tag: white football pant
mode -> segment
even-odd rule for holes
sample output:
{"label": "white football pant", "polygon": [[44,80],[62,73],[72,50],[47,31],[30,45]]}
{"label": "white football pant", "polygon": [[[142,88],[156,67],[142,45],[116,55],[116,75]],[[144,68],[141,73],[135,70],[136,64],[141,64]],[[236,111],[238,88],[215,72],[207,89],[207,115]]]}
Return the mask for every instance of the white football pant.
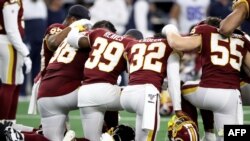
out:
{"label": "white football pant", "polygon": [[119,86],[110,84],[108,83],[93,83],[95,84],[82,85],[79,90],[78,95],[78,106],[80,109],[81,116],[83,129],[84,131],[84,137],[90,140],[91,141],[99,141],[102,133],[102,129],[104,121],[104,115],[107,110],[110,111],[117,111],[122,110],[122,108],[120,104],[120,97],[121,89]]}
{"label": "white football pant", "polygon": [[23,57],[19,52],[17,52],[13,46],[9,41],[6,35],[0,35],[0,45],[1,49],[0,54],[0,78],[2,82],[2,83],[12,85],[12,84],[17,85],[23,84],[24,78],[22,67],[24,62],[23,61],[24,58]]}
{"label": "white football pant", "polygon": [[[147,95],[146,91],[147,87],[151,87],[152,89],[156,89],[153,85],[149,84],[145,84],[143,85],[131,85],[127,86],[122,90],[121,99],[121,104],[124,109],[129,112],[136,113],[136,127],[135,140],[138,141],[152,141],[156,140],[157,131],[159,127],[160,118],[159,113],[159,103],[160,105],[159,98],[159,91],[157,90],[155,91],[156,97],[154,97],[155,102],[156,102],[154,106],[151,108],[155,108],[153,109],[144,109],[145,105],[145,99]],[[150,122],[153,122],[153,124],[156,124],[152,130],[147,129],[143,128],[143,118],[144,118],[151,115],[155,118]],[[151,113],[151,110],[155,111]],[[148,123],[149,124],[150,120]]]}
{"label": "white football pant", "polygon": [[223,141],[223,135],[224,125],[231,124],[243,124],[243,111],[241,98],[239,90],[235,89],[225,89],[213,88],[195,87],[197,88],[191,88],[190,91],[188,90],[185,91],[189,93],[184,93],[183,95],[185,99],[186,99],[191,103],[198,108],[203,109],[205,109],[213,111],[214,115],[215,127],[217,131],[218,134],[217,141]]}
{"label": "white football pant", "polygon": [[43,130],[43,133],[45,137],[52,141],[62,141],[64,137],[64,134],[66,130],[66,123],[68,116],[68,114],[70,111],[78,109],[77,104],[77,95],[78,89],[77,89],[72,92],[68,94],[62,95],[64,96],[48,97],[42,97],[38,99],[38,109],[40,113],[41,117],[41,122]]}

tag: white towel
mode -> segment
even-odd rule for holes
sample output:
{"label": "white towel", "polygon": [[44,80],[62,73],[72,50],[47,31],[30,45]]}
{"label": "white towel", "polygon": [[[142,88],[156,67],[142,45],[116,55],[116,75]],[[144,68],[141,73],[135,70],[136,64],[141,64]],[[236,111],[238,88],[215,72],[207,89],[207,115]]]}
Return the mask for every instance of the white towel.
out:
{"label": "white towel", "polygon": [[37,113],[37,100],[38,90],[41,82],[40,78],[36,83],[33,84],[31,96],[29,105],[28,110],[28,114],[31,114],[36,115]]}
{"label": "white towel", "polygon": [[[159,123],[160,119],[159,110],[159,92],[156,88],[156,87],[151,84],[146,84],[145,97],[144,105],[143,118],[142,125],[142,129],[154,130],[155,128],[155,124],[157,124],[157,132],[159,129]],[[156,121],[157,119],[157,123]]]}

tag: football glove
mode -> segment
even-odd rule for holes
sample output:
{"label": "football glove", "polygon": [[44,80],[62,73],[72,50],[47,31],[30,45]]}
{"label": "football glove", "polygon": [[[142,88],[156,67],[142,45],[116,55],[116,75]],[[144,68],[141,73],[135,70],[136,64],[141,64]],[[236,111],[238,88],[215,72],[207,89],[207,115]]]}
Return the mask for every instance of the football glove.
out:
{"label": "football glove", "polygon": [[27,57],[24,57],[24,64],[26,68],[25,74],[26,72],[26,74],[30,73],[32,66],[32,62],[29,56],[25,56]]}
{"label": "football glove", "polygon": [[111,135],[107,133],[106,133],[102,134],[102,135],[100,139],[100,141],[115,141]]}
{"label": "football glove", "polygon": [[247,5],[247,1],[243,0],[233,0],[232,9],[235,9],[239,4],[243,3]]}
{"label": "football glove", "polygon": [[5,128],[4,133],[6,137],[6,140],[9,141],[24,141],[24,135],[20,132],[16,130],[10,126],[9,126]]}
{"label": "football glove", "polygon": [[80,19],[82,20],[78,20],[72,23],[69,27],[78,29],[79,33],[80,32],[90,29],[92,26],[93,25],[91,21],[86,19]]}

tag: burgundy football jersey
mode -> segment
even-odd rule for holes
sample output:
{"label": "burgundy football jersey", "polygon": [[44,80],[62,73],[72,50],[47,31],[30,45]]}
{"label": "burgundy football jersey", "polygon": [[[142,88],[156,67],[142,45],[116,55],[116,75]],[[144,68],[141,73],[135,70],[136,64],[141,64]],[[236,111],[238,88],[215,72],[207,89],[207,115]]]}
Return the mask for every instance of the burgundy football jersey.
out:
{"label": "burgundy football jersey", "polygon": [[238,89],[240,85],[240,70],[242,63],[244,57],[250,44],[245,37],[239,34],[232,34],[230,38],[226,38],[220,35],[217,28],[207,25],[201,25],[194,28],[194,34],[200,34],[202,37],[202,44],[200,52],[201,57],[202,73],[200,84],[201,87],[215,88],[219,88]]}
{"label": "burgundy football jersey", "polygon": [[44,35],[43,44],[42,43],[41,58],[41,71],[45,69],[43,68],[46,68],[50,60],[53,55],[54,52],[49,50],[48,48],[47,41],[48,36],[56,34],[62,31],[65,27],[63,24],[55,23],[57,24],[53,24],[48,27]]}
{"label": "burgundy football jersey", "polygon": [[65,27],[63,24],[56,23],[51,25],[46,29],[46,31],[44,35],[41,51],[40,56],[41,54],[41,62],[40,71],[36,77],[35,76],[34,82],[36,82],[42,77],[43,77],[46,72],[46,71],[45,67],[46,68],[49,62],[53,55],[54,51],[52,51],[48,49],[47,40],[48,36],[56,34],[62,31]]}
{"label": "burgundy football jersey", "polygon": [[22,0],[1,0],[0,3],[0,9],[1,7],[0,14],[0,34],[6,34],[6,30],[4,24],[3,17],[3,13],[2,11],[5,5],[12,4],[13,4],[17,3],[20,7],[18,14],[17,20],[18,22],[18,26],[20,34],[23,38],[24,34],[24,28],[23,13],[23,7]]}
{"label": "burgundy football jersey", "polygon": [[[46,69],[46,72],[42,79],[41,86],[39,89],[39,97],[43,97],[56,96],[63,95],[73,91],[74,90],[81,85],[81,81],[84,79],[83,74],[84,64],[88,57],[89,52],[90,50],[89,48],[83,49],[77,49],[72,47],[67,43],[67,39],[65,37],[65,39],[60,45],[55,52],[48,65]],[[61,87],[55,87],[55,84],[59,86]],[[40,92],[41,89],[42,92]],[[44,88],[45,90],[42,89]],[[48,92],[43,92],[46,91]]]}
{"label": "burgundy football jersey", "polygon": [[97,29],[92,31],[91,31],[88,36],[91,47],[91,51],[89,55],[89,57],[85,64],[84,73],[84,75],[86,78],[83,84],[98,83],[102,82],[107,83],[116,84],[118,76],[126,69],[126,61],[123,56],[123,54],[125,47],[129,42],[133,40],[134,39],[124,37],[113,33],[108,31],[104,29]]}
{"label": "burgundy football jersey", "polygon": [[173,50],[169,46],[166,39],[144,39],[142,40],[130,42],[126,48],[125,53],[126,55],[127,53],[127,57],[129,64],[129,85],[143,84],[150,83],[148,84],[152,84],[160,91],[161,91],[161,87],[163,82],[163,80],[166,76],[166,71],[167,61],[169,56]]}

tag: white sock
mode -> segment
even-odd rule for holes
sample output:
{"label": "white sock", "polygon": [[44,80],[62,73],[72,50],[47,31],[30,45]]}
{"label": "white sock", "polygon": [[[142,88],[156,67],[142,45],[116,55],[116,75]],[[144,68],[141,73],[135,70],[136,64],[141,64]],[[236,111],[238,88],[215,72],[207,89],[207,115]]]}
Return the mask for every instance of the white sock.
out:
{"label": "white sock", "polygon": [[215,133],[207,132],[205,132],[205,134],[203,138],[202,137],[202,141],[216,141],[216,137]]}

